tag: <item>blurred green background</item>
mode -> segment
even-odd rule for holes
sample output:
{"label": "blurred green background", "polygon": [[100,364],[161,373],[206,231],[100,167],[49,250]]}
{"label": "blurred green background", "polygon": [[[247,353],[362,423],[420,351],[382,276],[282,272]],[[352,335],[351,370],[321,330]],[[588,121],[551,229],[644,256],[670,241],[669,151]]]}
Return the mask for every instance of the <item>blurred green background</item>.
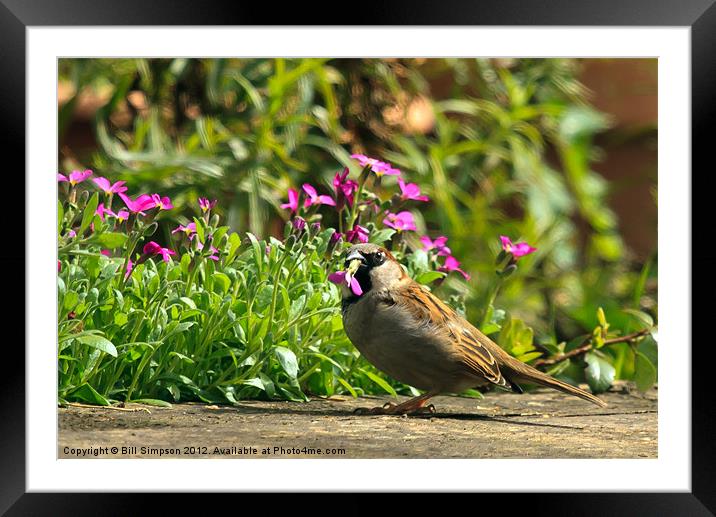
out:
{"label": "blurred green background", "polygon": [[[613,329],[628,333],[636,324],[623,309],[636,309],[656,316],[657,59],[62,59],[59,64],[58,98],[60,171],[91,167],[99,175],[127,181],[130,193],[157,192],[170,196],[177,208],[161,215],[168,222],[160,227],[167,243],[170,230],[199,196],[219,199],[219,210],[235,231],[249,230],[262,237],[281,234],[287,211],[279,209],[288,189],[306,182],[328,186],[334,173],[345,165],[359,172],[348,156],[355,151],[391,162],[433,199],[417,217],[421,233],[448,236],[452,251],[472,277],[467,287],[455,281],[452,286],[465,296],[467,316],[474,321],[486,304],[501,234],[528,241],[539,250],[502,289],[496,304],[534,328],[536,343],[567,341],[597,326],[597,308],[602,306]],[[630,376],[632,366],[617,361],[618,377]],[[387,180],[383,188],[392,192],[396,187]]]}

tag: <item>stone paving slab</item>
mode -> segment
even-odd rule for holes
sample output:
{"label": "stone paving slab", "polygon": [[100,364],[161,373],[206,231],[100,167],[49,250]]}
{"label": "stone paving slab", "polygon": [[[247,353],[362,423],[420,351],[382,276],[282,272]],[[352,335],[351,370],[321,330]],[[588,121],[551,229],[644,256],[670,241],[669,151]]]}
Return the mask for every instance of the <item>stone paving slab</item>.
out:
{"label": "stone paving slab", "polygon": [[276,457],[313,458],[657,458],[657,393],[654,388],[644,395],[622,384],[601,396],[609,405],[602,409],[579,399],[550,390],[536,390],[526,394],[490,393],[480,400],[443,395],[432,400],[438,412],[431,415],[414,417],[357,415],[352,412],[359,407],[375,407],[393,398],[383,397],[315,399],[306,403],[263,401],[242,401],[236,406],[219,406],[191,403],[162,408],[129,404],[125,411],[73,406],[58,409],[59,431],[58,458],[157,458],[162,457],[207,458]]}

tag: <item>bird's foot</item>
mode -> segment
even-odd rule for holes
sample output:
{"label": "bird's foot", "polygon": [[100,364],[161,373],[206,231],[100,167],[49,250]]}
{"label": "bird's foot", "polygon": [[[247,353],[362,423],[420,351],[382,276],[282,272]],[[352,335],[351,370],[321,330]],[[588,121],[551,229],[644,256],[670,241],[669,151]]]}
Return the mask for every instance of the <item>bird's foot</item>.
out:
{"label": "bird's foot", "polygon": [[390,402],[386,402],[383,406],[378,407],[368,408],[359,407],[354,410],[354,414],[361,415],[383,415],[394,414],[393,411],[399,406],[394,403]]}
{"label": "bird's foot", "polygon": [[434,404],[425,405],[419,404],[412,399],[408,401],[397,405],[391,402],[386,402],[383,406],[371,408],[358,408],[354,410],[354,414],[361,415],[392,415],[415,416],[437,413]]}

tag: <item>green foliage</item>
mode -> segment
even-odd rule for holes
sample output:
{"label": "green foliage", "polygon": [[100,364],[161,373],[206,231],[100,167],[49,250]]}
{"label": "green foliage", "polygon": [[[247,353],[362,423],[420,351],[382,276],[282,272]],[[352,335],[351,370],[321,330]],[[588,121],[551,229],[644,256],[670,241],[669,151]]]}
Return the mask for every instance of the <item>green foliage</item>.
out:
{"label": "green foliage", "polygon": [[[141,249],[140,240],[153,233],[151,219],[132,215],[125,223],[88,217],[89,209],[98,205],[96,193],[85,207],[66,202],[60,227],[61,270],[58,275],[58,356],[60,400],[106,405],[115,400],[160,404],[162,400],[201,400],[209,402],[233,402],[242,398],[266,397],[305,401],[307,393],[322,395],[405,392],[407,388],[387,379],[361,359],[342,331],[338,287],[326,280],[337,251],[327,249],[333,229],[292,231],[284,243],[275,239],[261,240],[249,233],[243,240],[223,226],[210,225],[210,213],[194,218],[198,233],[194,240],[180,232],[181,260],[157,261],[131,247],[109,256],[99,253],[102,246],[121,230],[127,231],[126,240]],[[93,220],[92,234],[70,236],[68,230],[81,218],[81,224]],[[212,250],[196,245],[202,238],[207,244],[211,235]],[[124,277],[128,262],[135,264],[129,275]]]}
{"label": "green foliage", "polygon": [[[67,127],[81,91],[101,92],[106,100],[94,119],[99,150],[85,160],[113,180],[124,179],[132,192],[161,192],[171,197],[176,207],[132,228],[116,227],[96,216],[97,194],[58,205],[58,251],[64,267],[58,279],[61,398],[84,400],[94,397],[85,384],[107,399],[230,400],[254,396],[301,399],[307,394],[409,392],[362,362],[341,331],[337,287],[326,283],[326,274],[335,269],[325,235],[309,229],[317,241],[277,241],[289,212],[280,208],[288,190],[304,184],[329,185],[334,173],[346,165],[355,179],[362,170],[348,157],[351,151],[377,155],[403,170],[431,198],[414,217],[420,234],[450,235],[450,247],[472,279],[467,283],[439,269],[435,256],[420,252],[418,240],[351,213],[370,229],[370,241],[392,245],[412,276],[435,291],[513,354],[536,365],[590,343],[590,351],[550,364],[549,372],[577,382],[586,380],[596,392],[617,379],[633,379],[642,390],[656,383],[657,257],[638,265],[622,241],[616,216],[608,207],[612,186],[590,168],[599,155],[593,140],[611,121],[587,103],[584,88],[576,81],[578,61],[566,59],[331,60],[327,59],[180,59],[60,60],[60,75],[76,92],[60,110],[60,131]],[[122,282],[129,259],[138,260],[136,248],[153,235],[161,242],[170,242],[172,227],[194,221],[198,239],[181,243],[187,250],[170,263],[144,261]],[[514,267],[498,259],[500,234],[531,242],[539,249]],[[222,228],[194,210],[198,196],[220,200],[215,210],[227,223]],[[389,113],[405,114],[416,105],[431,123],[422,130]],[[381,201],[395,194],[395,181],[387,177],[371,187]],[[115,346],[117,356],[75,337],[102,338]],[[345,223],[341,215],[326,213],[315,217],[325,228]],[[194,248],[210,234],[214,240],[203,252]],[[209,246],[218,248],[220,261],[210,260]]]}

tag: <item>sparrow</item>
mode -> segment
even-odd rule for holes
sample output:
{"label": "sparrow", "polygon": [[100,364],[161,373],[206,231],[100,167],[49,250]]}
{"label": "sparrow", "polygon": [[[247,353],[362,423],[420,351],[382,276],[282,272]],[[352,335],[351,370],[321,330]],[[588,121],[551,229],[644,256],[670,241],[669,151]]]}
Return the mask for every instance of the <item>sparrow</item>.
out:
{"label": "sparrow", "polygon": [[399,404],[388,403],[384,406],[360,411],[372,414],[413,414],[436,411],[432,404],[427,405],[430,398],[442,393],[459,393],[467,389],[491,384],[503,389],[523,393],[519,383],[533,383],[555,389],[604,407],[606,403],[588,392],[554,378],[512,357],[499,346],[442,301],[408,276],[402,266],[387,249],[371,243],[356,244],[347,250],[345,260],[347,281],[342,284],[342,316],[345,332],[353,344],[370,363],[396,380],[424,391],[421,395]]}

